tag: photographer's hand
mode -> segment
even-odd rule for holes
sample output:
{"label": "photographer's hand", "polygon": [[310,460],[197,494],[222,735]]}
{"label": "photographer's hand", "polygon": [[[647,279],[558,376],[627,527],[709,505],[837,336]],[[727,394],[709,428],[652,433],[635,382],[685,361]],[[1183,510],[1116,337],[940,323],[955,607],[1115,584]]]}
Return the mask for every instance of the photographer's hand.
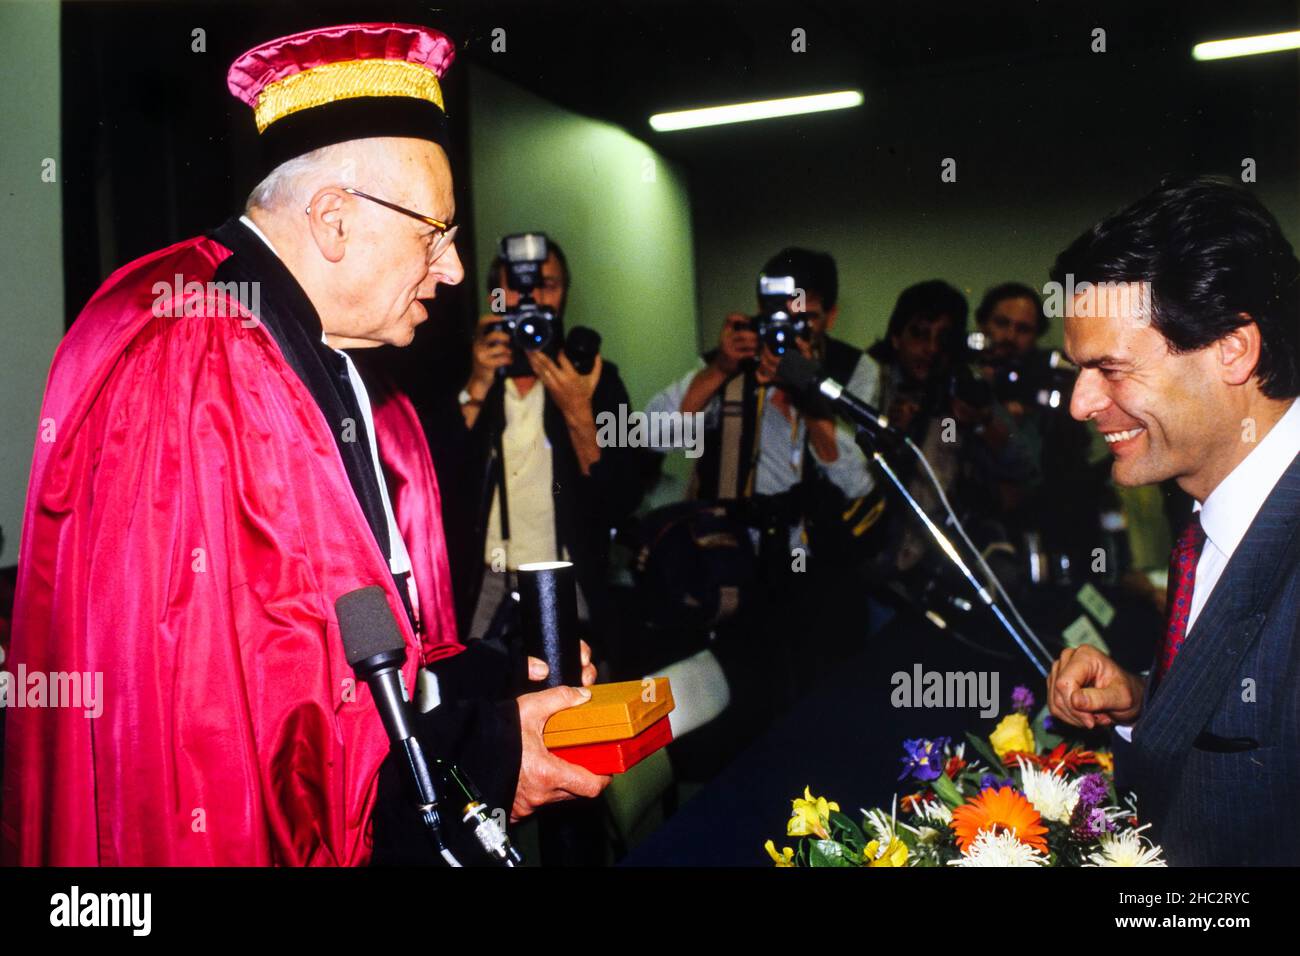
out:
{"label": "photographer's hand", "polygon": [[954,418],[959,424],[974,427],[974,433],[987,445],[995,451],[1005,447],[1011,437],[1009,427],[993,413],[992,406],[976,407],[954,396],[951,400],[951,408]]}
{"label": "photographer's hand", "polygon": [[740,313],[732,313],[724,320],[717,354],[711,363],[693,378],[683,397],[680,410],[687,414],[702,411],[723,384],[740,369],[742,363],[758,354],[758,335],[749,327],[748,318]]}
{"label": "photographer's hand", "polygon": [[480,316],[472,348],[472,364],[470,377],[465,386],[465,391],[470,395],[470,401],[460,406],[467,428],[472,428],[482,407],[483,402],[495,379],[497,369],[507,366],[511,363],[510,337],[502,331],[485,332],[486,327],[492,323],[500,320],[500,316],[493,313]]}
{"label": "photographer's hand", "polygon": [[601,456],[592,406],[592,400],[603,366],[602,357],[597,355],[591,372],[585,375],[578,372],[561,350],[558,364],[539,350],[526,353],[529,363],[551,397],[563,414],[578,461],[584,475],[589,475],[591,467]]}

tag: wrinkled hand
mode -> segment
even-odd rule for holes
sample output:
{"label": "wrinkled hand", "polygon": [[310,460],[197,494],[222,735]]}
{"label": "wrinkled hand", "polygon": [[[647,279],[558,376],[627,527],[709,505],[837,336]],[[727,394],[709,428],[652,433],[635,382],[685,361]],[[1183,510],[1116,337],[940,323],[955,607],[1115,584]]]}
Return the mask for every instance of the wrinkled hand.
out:
{"label": "wrinkled hand", "polygon": [[753,357],[758,353],[759,343],[757,333],[750,328],[748,317],[741,313],[730,313],[724,321],[719,342],[719,349],[713,364],[728,377],[735,374],[739,369],[742,362]]}
{"label": "wrinkled hand", "polygon": [[517,701],[519,711],[522,742],[522,755],[518,782],[510,819],[514,821],[530,815],[540,806],[581,797],[595,798],[612,780],[608,775],[599,776],[550,754],[543,743],[543,727],[552,714],[583,703],[590,698],[590,690],[561,686],[539,692],[522,695]]}
{"label": "wrinkled hand", "polygon": [[[596,682],[597,671],[592,661],[592,657],[590,648],[586,641],[580,641],[581,681],[584,687],[590,686]],[[527,659],[529,681],[543,681],[549,675],[549,667],[546,662],[538,658],[530,656]]]}
{"label": "wrinkled hand", "polygon": [[1087,728],[1131,723],[1137,718],[1142,706],[1144,688],[1141,679],[1120,667],[1113,659],[1091,646],[1083,646],[1064,650],[1052,667],[1048,680],[1049,707],[1053,716],[1075,726]]}
{"label": "wrinkled hand", "polygon": [[591,401],[599,379],[603,365],[602,357],[597,354],[592,370],[586,375],[580,374],[561,350],[558,363],[540,351],[525,352],[531,367],[567,420],[590,416],[592,408]]}

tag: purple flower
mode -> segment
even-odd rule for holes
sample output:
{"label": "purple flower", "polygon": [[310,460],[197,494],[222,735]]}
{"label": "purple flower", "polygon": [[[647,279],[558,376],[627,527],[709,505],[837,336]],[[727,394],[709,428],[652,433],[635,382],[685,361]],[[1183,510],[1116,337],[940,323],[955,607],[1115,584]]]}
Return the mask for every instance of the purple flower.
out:
{"label": "purple flower", "polygon": [[1033,709],[1035,704],[1035,699],[1033,694],[1028,687],[1022,685],[1018,685],[1012,690],[1011,701],[1013,710],[1023,713],[1027,713]]}
{"label": "purple flower", "polygon": [[903,771],[898,780],[906,779],[909,775],[919,781],[926,782],[937,779],[942,773],[945,761],[944,748],[949,744],[949,737],[938,737],[931,741],[923,738],[904,740],[905,755],[901,758],[904,765]]}
{"label": "purple flower", "polygon": [[1103,802],[1108,794],[1108,788],[1103,776],[1098,773],[1091,773],[1084,776],[1080,785],[1078,807],[1085,807],[1090,810]]}
{"label": "purple flower", "polygon": [[1094,839],[1105,833],[1112,831],[1115,827],[1107,818],[1105,812],[1099,807],[1094,807],[1081,815],[1077,806],[1073,818],[1074,822],[1072,828],[1074,836],[1079,840],[1086,841]]}
{"label": "purple flower", "polygon": [[1051,731],[1054,726],[1054,720],[1050,714],[1043,715],[1042,725],[1043,731]]}
{"label": "purple flower", "polygon": [[1092,773],[1084,776],[1080,782],[1079,797],[1071,816],[1071,827],[1076,838],[1084,842],[1114,829],[1100,805],[1108,797],[1108,790],[1104,777],[1098,773]]}
{"label": "purple flower", "polygon": [[1003,787],[1009,787],[1015,790],[1015,781],[1011,778],[999,778],[990,772],[981,777],[979,788],[982,791],[990,788],[997,790]]}

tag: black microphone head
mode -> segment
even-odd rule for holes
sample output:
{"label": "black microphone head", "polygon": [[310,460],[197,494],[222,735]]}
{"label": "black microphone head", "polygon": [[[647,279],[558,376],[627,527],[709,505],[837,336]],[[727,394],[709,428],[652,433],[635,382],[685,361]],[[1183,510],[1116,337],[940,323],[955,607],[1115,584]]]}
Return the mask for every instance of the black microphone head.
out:
{"label": "black microphone head", "polygon": [[336,600],[335,609],[348,663],[354,667],[360,662],[380,654],[405,653],[405,644],[382,587],[373,585],[347,592]]}
{"label": "black microphone head", "polygon": [[815,391],[822,376],[818,365],[795,350],[788,350],[779,361],[776,374],[783,381],[798,390]]}

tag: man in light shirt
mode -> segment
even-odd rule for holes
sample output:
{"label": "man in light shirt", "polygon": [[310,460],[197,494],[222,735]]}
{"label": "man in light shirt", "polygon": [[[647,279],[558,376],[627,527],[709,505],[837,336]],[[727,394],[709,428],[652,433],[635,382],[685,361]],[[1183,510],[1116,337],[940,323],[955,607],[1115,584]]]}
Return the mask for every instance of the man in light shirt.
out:
{"label": "man in light shirt", "polygon": [[1052,279],[1075,292],[1065,319],[1066,351],[1082,369],[1070,405],[1075,419],[1093,421],[1113,452],[1113,478],[1128,487],[1173,479],[1198,503],[1171,560],[1168,622],[1147,678],[1127,672],[1106,655],[1087,646],[1064,651],[1049,676],[1049,703],[1055,717],[1080,727],[1116,726],[1117,771],[1138,795],[1138,811],[1171,863],[1186,865],[1294,864],[1300,861],[1300,825],[1291,809],[1300,794],[1300,543],[1300,368],[1297,293],[1300,265],[1275,219],[1248,193],[1207,179],[1169,183],[1088,230],[1058,258]]}

